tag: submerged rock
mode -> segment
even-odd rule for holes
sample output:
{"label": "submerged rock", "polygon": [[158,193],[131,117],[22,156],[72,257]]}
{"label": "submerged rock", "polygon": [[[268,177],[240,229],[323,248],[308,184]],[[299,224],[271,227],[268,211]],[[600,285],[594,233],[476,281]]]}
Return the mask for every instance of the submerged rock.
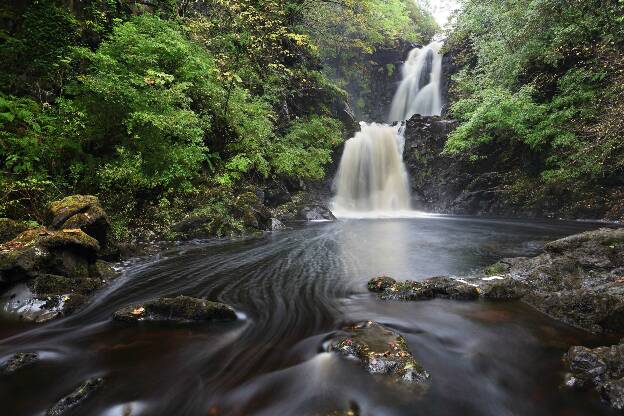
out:
{"label": "submerged rock", "polygon": [[375,322],[369,321],[356,324],[345,329],[347,335],[333,340],[329,346],[331,351],[356,359],[368,373],[390,376],[394,382],[416,386],[424,392],[428,384],[430,375],[416,360],[409,351],[406,341],[401,335]]}
{"label": "submerged rock", "polygon": [[110,221],[105,211],[101,206],[97,197],[89,195],[73,195],[51,203],[48,208],[48,216],[50,227],[55,230],[68,229],[80,229],[97,240],[102,247],[106,246],[111,225]]}
{"label": "submerged rock", "polygon": [[32,365],[36,363],[39,359],[39,354],[32,352],[27,352],[25,353],[17,353],[0,365],[0,374],[9,375],[19,370]]}
{"label": "submerged rock", "polygon": [[580,346],[574,346],[565,354],[563,359],[570,372],[565,376],[565,385],[572,388],[595,388],[600,394],[603,400],[618,410],[624,410],[624,339],[619,344],[608,347],[600,347],[592,349]]}
{"label": "submerged rock", "polygon": [[11,318],[22,320],[27,322],[42,323],[46,322],[63,315],[63,311],[66,297],[59,295],[38,296],[23,282],[12,287],[6,292],[0,295],[0,312]]}
{"label": "submerged rock", "polygon": [[64,415],[82,403],[105,383],[103,378],[92,378],[87,380],[71,393],[60,400],[46,412],[46,416],[60,416]]}
{"label": "submerged rock", "polygon": [[173,298],[162,298],[150,301],[140,304],[127,306],[117,311],[113,315],[113,319],[119,321],[133,323],[137,322],[162,321],[189,322],[214,321],[232,321],[237,319],[235,311],[229,306],[225,304],[186,296],[180,296]]}
{"label": "submerged rock", "polygon": [[446,298],[456,300],[474,300],[479,298],[479,288],[465,282],[447,277],[435,277],[421,281],[408,281],[398,282],[388,277],[372,278],[368,284],[369,291],[378,292],[381,299],[388,300],[423,300],[437,298]]}

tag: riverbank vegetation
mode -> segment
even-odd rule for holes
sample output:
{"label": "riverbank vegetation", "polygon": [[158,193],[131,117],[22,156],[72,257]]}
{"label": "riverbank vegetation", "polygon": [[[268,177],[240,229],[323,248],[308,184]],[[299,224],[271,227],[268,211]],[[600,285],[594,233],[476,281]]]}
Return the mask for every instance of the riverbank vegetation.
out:
{"label": "riverbank vegetation", "polygon": [[585,193],[595,194],[593,200],[607,194],[605,188],[624,185],[624,123],[624,3],[620,1],[571,1],[539,0],[528,3],[521,1],[500,1],[482,2],[466,0],[451,32],[446,48],[454,57],[454,64],[461,69],[455,76],[451,92],[451,115],[461,122],[446,144],[446,153],[457,156],[469,155],[472,166],[493,165],[501,171],[512,172],[506,183],[522,198],[529,200],[542,197],[548,187],[566,188],[571,199]]}
{"label": "riverbank vegetation", "polygon": [[0,215],[42,222],[47,202],[68,194],[97,194],[112,217],[116,237],[127,238],[130,230],[142,229],[160,232],[193,210],[219,212],[231,226],[219,228],[219,235],[241,231],[243,221],[229,207],[236,204],[229,200],[274,180],[322,180],[334,148],[342,142],[346,130],[344,81],[322,65],[339,45],[345,49],[340,66],[356,55],[362,62],[380,46],[403,40],[416,40],[431,35],[431,19],[427,12],[407,1],[239,0],[174,1],[87,0],[82,2],[41,0],[34,2],[9,1],[1,6],[0,23],[0,189]]}

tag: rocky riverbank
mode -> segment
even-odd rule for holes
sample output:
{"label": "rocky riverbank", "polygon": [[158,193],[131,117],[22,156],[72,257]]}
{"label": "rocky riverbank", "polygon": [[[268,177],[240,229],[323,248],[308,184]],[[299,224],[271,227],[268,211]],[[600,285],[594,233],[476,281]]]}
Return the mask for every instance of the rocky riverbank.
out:
{"label": "rocky riverbank", "polygon": [[[368,289],[384,300],[421,301],[436,298],[464,301],[484,300],[488,301],[519,300],[560,321],[595,333],[606,334],[624,334],[624,229],[610,229],[605,228],[571,236],[548,243],[540,255],[529,258],[513,258],[505,259],[470,276],[456,277],[435,277],[421,281],[397,281],[386,275],[372,279],[368,282]],[[591,349],[579,346],[572,347],[563,359],[570,372],[566,377],[565,385],[577,388],[595,387],[600,392],[602,397],[615,408],[624,410],[624,357],[622,344],[614,346]]]}
{"label": "rocky riverbank", "polygon": [[540,218],[592,219],[620,221],[624,219],[624,187],[616,185],[600,185],[568,183],[546,183],[537,175],[531,175],[531,161],[522,159],[522,155],[497,154],[493,145],[491,158],[472,159],[467,155],[446,156],[443,151],[448,135],[459,125],[456,121],[442,117],[423,117],[416,115],[409,120],[406,126],[404,159],[410,179],[415,208],[429,212],[464,215]]}

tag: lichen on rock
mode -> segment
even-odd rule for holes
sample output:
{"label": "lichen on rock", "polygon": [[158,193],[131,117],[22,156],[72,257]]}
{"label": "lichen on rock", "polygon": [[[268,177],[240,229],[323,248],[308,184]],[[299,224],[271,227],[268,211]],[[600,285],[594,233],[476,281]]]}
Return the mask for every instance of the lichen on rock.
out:
{"label": "lichen on rock", "polygon": [[341,336],[331,341],[329,349],[344,356],[356,359],[368,373],[388,376],[394,382],[415,386],[422,394],[426,391],[430,377],[428,373],[410,352],[404,337],[392,330],[378,323],[371,321],[359,323],[344,329],[346,336]]}

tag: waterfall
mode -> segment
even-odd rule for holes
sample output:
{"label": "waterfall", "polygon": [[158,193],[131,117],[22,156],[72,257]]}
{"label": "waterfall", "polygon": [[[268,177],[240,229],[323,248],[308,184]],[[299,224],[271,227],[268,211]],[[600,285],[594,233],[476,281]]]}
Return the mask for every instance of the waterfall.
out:
{"label": "waterfall", "polygon": [[[332,211],[338,217],[358,217],[409,216],[417,214],[411,210],[411,200],[408,176],[403,160],[404,139],[403,135],[404,123],[396,123],[392,126],[374,123],[360,123],[362,130],[346,142],[339,168],[334,183],[336,193],[332,203]],[[443,43],[433,42],[428,45],[411,51],[402,69],[403,78],[394,97],[390,114],[390,122],[403,122],[416,113],[425,116],[440,115],[442,110],[441,86],[442,58],[440,51]]]}
{"label": "waterfall", "polygon": [[404,142],[402,126],[391,126],[374,123],[362,123],[360,132],[346,142],[339,169],[335,181],[336,194],[332,204],[332,210],[337,217],[361,216],[364,212],[374,216],[385,215],[391,212],[404,211],[410,210],[410,196],[408,178],[402,157]]}
{"label": "waterfall", "polygon": [[440,51],[443,43],[433,42],[424,47],[413,49],[409,54],[408,58],[402,68],[403,78],[398,88],[393,100],[389,118],[391,122],[404,121],[416,114],[427,116],[441,115],[442,109],[441,84],[442,64],[442,57]]}

